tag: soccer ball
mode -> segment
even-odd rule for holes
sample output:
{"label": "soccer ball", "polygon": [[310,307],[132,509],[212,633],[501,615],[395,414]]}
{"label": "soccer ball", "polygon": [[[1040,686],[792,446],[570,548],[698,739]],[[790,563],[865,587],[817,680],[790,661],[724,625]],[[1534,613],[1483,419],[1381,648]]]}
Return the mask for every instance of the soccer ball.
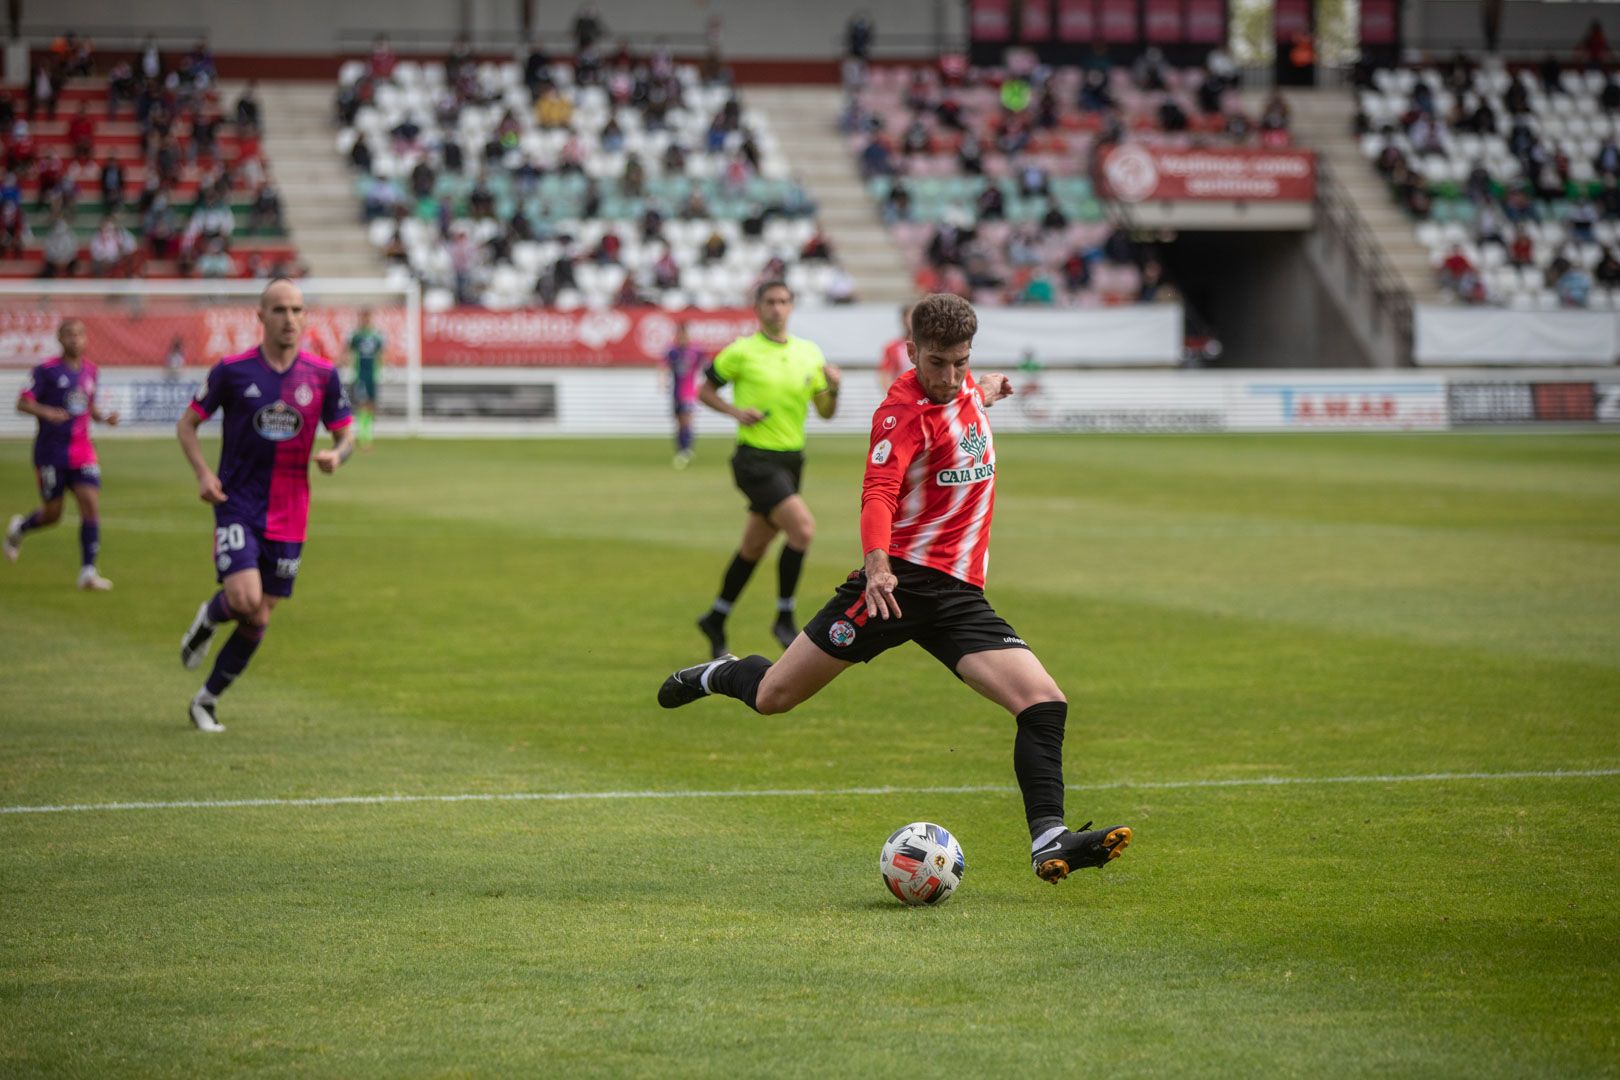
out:
{"label": "soccer ball", "polygon": [[957,888],[965,871],[965,861],[961,846],[948,830],[934,823],[916,822],[898,829],[889,837],[880,854],[880,871],[885,885],[896,898],[906,905],[937,905],[947,900]]}

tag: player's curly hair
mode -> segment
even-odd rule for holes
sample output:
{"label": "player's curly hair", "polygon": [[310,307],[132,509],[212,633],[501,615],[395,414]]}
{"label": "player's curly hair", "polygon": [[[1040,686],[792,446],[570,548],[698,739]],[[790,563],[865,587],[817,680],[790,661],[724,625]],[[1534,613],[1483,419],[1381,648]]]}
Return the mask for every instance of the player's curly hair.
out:
{"label": "player's curly hair", "polygon": [[975,311],[968,301],[954,294],[936,293],[925,296],[911,309],[911,337],[920,347],[925,345],[937,348],[948,348],[972,340],[976,333],[978,325]]}

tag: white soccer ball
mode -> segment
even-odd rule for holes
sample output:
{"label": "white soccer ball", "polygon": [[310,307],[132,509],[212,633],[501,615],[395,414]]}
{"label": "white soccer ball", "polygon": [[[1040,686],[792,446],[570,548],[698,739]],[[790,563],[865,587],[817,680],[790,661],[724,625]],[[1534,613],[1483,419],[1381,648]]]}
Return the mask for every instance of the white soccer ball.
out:
{"label": "white soccer ball", "polygon": [[961,846],[948,830],[934,823],[916,822],[898,829],[889,837],[880,854],[880,871],[887,889],[905,905],[939,905],[947,900],[957,888],[965,871],[965,861]]}

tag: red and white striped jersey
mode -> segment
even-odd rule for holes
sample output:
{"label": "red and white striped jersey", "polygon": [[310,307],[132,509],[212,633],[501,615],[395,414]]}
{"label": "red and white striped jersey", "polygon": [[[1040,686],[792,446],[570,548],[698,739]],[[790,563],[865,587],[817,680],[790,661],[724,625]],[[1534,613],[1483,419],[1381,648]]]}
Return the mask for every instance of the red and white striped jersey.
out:
{"label": "red and white striped jersey", "polygon": [[985,583],[994,495],[995,457],[991,433],[979,388],[969,374],[958,397],[943,405],[928,400],[913,368],[897,378],[874,415],[862,497],[861,535],[863,552],[883,547],[891,557],[932,568],[981,588]]}

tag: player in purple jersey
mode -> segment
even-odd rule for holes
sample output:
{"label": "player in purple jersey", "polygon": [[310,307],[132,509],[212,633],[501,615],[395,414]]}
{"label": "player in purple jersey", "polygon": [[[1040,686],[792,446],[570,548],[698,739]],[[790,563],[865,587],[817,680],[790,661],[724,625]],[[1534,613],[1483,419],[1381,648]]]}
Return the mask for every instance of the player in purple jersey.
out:
{"label": "player in purple jersey", "polygon": [[665,360],[670,375],[673,398],[673,411],[677,427],[676,440],[678,446],[673,465],[678,469],[685,469],[693,455],[693,414],[698,401],[698,379],[706,359],[703,353],[690,344],[687,324],[683,322],[678,325],[675,346],[668,351]]}
{"label": "player in purple jersey", "polygon": [[77,584],[83,590],[104,591],[112,588],[112,583],[98,573],[96,562],[99,546],[99,467],[90,432],[92,420],[116,426],[119,420],[117,411],[100,411],[96,398],[99,377],[97,366],[83,357],[88,337],[84,322],[71,318],[63,321],[57,332],[62,354],[36,365],[19,396],[16,410],[38,418],[38,428],[32,453],[42,506],[28,515],[15,515],[10,519],[0,548],[8,562],[18,560],[22,539],[28,532],[54,525],[61,517],[65,492],[72,491],[80,513],[81,568]]}
{"label": "player in purple jersey", "polygon": [[[224,731],[216,715],[217,697],[243,672],[262,638],[278,601],[290,596],[300,563],[309,506],[308,467],[318,424],[326,425],[335,447],[312,454],[322,473],[333,474],[355,449],[351,412],[335,364],[298,348],[307,315],[301,291],[292,281],[278,277],[261,294],[258,315],[264,329],[261,347],[218,361],[176,427],[181,446],[197,477],[199,497],[214,507],[214,560],[220,591],[202,604],[181,642],[181,661],[188,670],[200,666],[218,624],[234,621],[238,627],[222,647],[209,676],[188,707],[189,718],[201,731]],[[223,443],[218,474],[207,467],[197,430],[216,410],[222,410]]]}

